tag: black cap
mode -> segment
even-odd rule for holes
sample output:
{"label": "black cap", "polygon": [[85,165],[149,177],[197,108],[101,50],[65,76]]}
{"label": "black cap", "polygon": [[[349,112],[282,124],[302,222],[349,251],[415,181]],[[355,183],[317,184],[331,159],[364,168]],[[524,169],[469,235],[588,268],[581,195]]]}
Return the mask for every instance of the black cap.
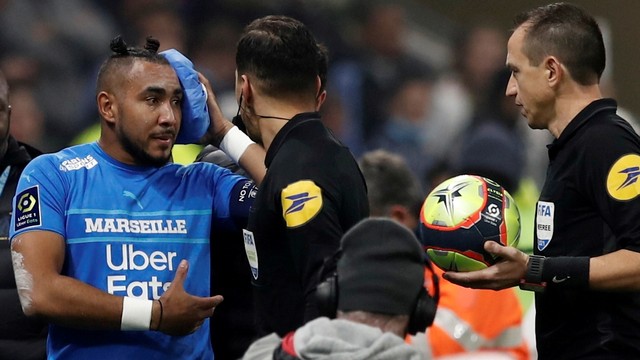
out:
{"label": "black cap", "polygon": [[338,309],[342,311],[364,311],[392,315],[411,315],[420,291],[424,284],[424,274],[425,264],[423,251],[415,235],[407,228],[392,220],[385,218],[369,218],[361,221],[348,231],[342,238],[342,254],[337,263],[338,287]]}

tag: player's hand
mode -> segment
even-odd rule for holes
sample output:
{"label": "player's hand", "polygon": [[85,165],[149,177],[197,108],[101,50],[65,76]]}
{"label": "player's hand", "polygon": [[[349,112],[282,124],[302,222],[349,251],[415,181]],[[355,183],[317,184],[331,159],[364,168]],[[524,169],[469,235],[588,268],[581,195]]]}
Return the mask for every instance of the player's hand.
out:
{"label": "player's hand", "polygon": [[225,118],[216,100],[215,94],[210,83],[206,77],[200,73],[198,73],[199,80],[204,86],[207,92],[207,103],[210,119],[210,125],[206,133],[200,141],[203,144],[212,144],[217,147],[218,147],[224,136],[230,129],[234,126],[231,121]]}
{"label": "player's hand", "polygon": [[188,270],[188,261],[182,260],[177,269],[174,279],[166,292],[159,298],[162,302],[162,318],[159,322],[159,327],[157,330],[167,334],[180,336],[192,333],[199,329],[205,320],[213,315],[215,307],[223,301],[223,297],[219,295],[210,297],[200,297],[191,295],[185,292],[184,287],[184,283]]}
{"label": "player's hand", "polygon": [[484,250],[501,258],[499,262],[491,266],[481,270],[469,272],[444,272],[443,277],[447,280],[458,285],[471,288],[499,290],[518,285],[521,279],[525,276],[527,265],[528,255],[521,251],[513,247],[500,245],[494,241],[486,241],[484,245]]}

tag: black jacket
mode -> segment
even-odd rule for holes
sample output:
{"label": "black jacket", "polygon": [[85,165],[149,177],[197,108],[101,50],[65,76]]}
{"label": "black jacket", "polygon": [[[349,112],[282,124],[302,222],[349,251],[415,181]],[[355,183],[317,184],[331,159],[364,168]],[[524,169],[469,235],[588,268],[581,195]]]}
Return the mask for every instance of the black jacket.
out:
{"label": "black jacket", "polygon": [[46,324],[35,319],[26,318],[22,310],[17,293],[13,270],[9,243],[8,239],[12,205],[12,201],[18,181],[23,170],[30,160],[42,153],[26,144],[18,143],[13,137],[9,137],[9,143],[6,155],[0,162],[0,299],[0,359],[44,359],[46,355],[45,349],[47,328]]}
{"label": "black jacket", "polygon": [[348,149],[339,142],[323,125],[317,113],[305,113],[297,115],[287,122],[274,138],[267,152],[265,162],[267,173],[260,186],[249,217],[249,225],[244,234],[245,245],[252,271],[256,315],[259,335],[265,335],[275,331],[281,336],[319,315],[314,295],[320,269],[325,258],[333,254],[338,248],[342,235],[357,222],[370,214],[365,182],[357,163]]}
{"label": "black jacket", "polygon": [[[546,256],[596,257],[622,249],[640,252],[640,193],[636,182],[640,172],[640,139],[628,123],[618,116],[616,102],[611,99],[601,99],[591,103],[578,114],[549,147],[549,165],[545,182],[537,205],[534,253]],[[600,291],[570,288],[571,277],[558,282],[549,280],[545,293],[536,293],[536,330],[538,359],[640,359],[640,291]]]}

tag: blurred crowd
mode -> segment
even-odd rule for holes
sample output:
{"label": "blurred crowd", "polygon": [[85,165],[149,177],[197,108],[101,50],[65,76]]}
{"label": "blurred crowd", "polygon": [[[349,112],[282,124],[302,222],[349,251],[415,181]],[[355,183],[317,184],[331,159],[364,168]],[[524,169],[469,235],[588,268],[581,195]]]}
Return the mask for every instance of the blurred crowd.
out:
{"label": "blurred crowd", "polygon": [[[197,0],[184,1],[174,0],[99,1],[81,0],[0,0],[0,69],[5,72],[10,84],[13,110],[11,131],[15,137],[49,152],[93,137],[98,123],[95,107],[95,75],[102,59],[108,54],[109,39],[120,33],[130,43],[142,44],[145,37],[153,36],[161,42],[161,50],[174,48],[186,54],[211,81],[226,115],[232,117],[238,109],[234,94],[235,45],[242,29],[251,19],[267,14],[287,14],[305,22],[330,51],[327,104],[323,108],[323,120],[357,157],[367,151],[380,148],[394,151],[404,157],[426,190],[443,177],[461,171],[469,161],[469,154],[482,159],[497,170],[509,169],[505,182],[518,184],[522,178],[529,178],[536,184],[544,173],[548,135],[543,131],[529,132],[512,100],[504,97],[504,90],[508,75],[504,70],[507,31],[488,24],[459,24],[439,22],[440,32],[436,34],[412,14],[418,13],[427,18],[438,17],[427,8],[409,1],[377,1],[351,0],[343,1],[295,0],[263,1]],[[493,147],[486,147],[482,136],[490,136]]]}

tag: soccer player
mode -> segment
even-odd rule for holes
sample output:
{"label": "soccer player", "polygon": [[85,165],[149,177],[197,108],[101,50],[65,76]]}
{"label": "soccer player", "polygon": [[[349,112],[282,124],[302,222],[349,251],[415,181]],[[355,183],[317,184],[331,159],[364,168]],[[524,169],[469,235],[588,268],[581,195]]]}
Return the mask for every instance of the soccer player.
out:
{"label": "soccer player", "polygon": [[[19,181],[12,220],[11,239],[14,270],[22,307],[26,315],[42,317],[51,323],[47,347],[48,358],[99,359],[211,359],[213,355],[210,342],[208,319],[222,300],[222,296],[209,296],[209,229],[230,227],[236,221],[246,221],[249,204],[233,200],[240,198],[239,193],[251,185],[249,180],[213,164],[197,163],[186,166],[170,163],[171,150],[181,127],[184,93],[177,74],[166,58],[157,53],[159,42],[149,38],[144,48],[130,47],[118,36],[111,42],[112,55],[102,64],[97,81],[97,107],[101,120],[101,136],[97,142],[67,148],[57,153],[38,157],[28,165]],[[262,148],[248,141],[236,155],[241,164],[259,182],[265,169],[255,171],[245,159],[260,159],[265,154]]]}
{"label": "soccer player", "polygon": [[628,123],[616,114],[617,102],[602,97],[599,81],[605,66],[605,48],[601,32],[595,19],[579,7],[565,3],[556,3],[535,8],[516,17],[516,27],[508,42],[507,66],[512,72],[505,95],[513,96],[532,129],[547,129],[555,138],[548,151],[550,161],[536,211],[534,255],[529,256],[515,248],[501,246],[489,240],[484,249],[504,259],[495,265],[477,272],[444,274],[445,278],[461,285],[480,288],[500,289],[517,285],[536,292],[536,338],[539,359],[635,359],[640,358],[640,281],[640,188],[637,184],[640,166],[640,139]]}

